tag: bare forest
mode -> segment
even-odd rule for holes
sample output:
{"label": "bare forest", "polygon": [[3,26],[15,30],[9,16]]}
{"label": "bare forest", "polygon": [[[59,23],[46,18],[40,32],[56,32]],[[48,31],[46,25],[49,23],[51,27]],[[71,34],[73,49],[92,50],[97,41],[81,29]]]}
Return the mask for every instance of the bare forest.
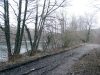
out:
{"label": "bare forest", "polygon": [[[74,10],[72,9],[70,7],[71,7],[71,3],[70,2],[74,0],[0,0],[0,62],[13,62],[19,60],[26,60],[27,57],[28,61],[31,57],[33,58],[39,56],[46,56],[46,55],[63,51],[67,48],[73,48],[74,46],[93,44],[100,44],[100,27],[94,28],[98,25],[96,24],[100,25],[97,22],[97,14],[100,9],[99,4],[95,5],[93,3],[93,8],[97,9],[96,10],[96,11],[90,14],[88,13],[84,13],[84,15],[79,15],[79,16],[67,14],[67,8],[70,8],[70,10]],[[84,52],[83,55],[86,51],[87,54],[87,51],[80,47],[79,49],[81,50],[81,48]],[[89,47],[90,49],[94,47],[95,46],[89,45]],[[80,52],[81,55],[83,53],[77,49],[76,52]],[[86,47],[84,46],[84,48],[87,48],[88,50],[87,45]]]}

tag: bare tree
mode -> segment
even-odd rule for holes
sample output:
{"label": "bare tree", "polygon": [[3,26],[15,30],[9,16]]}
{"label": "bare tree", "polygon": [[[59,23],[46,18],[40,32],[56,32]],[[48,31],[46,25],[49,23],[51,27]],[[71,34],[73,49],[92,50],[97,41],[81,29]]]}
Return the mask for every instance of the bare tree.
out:
{"label": "bare tree", "polygon": [[[26,19],[27,10],[28,4],[28,0],[24,1],[26,2],[25,5],[24,18],[23,16],[22,28],[21,26],[21,22],[22,8],[22,0],[19,0],[19,8],[17,9],[19,9],[18,13],[18,17],[15,12],[15,11],[12,6],[8,3],[8,0],[4,0],[4,21],[5,25],[4,23],[5,27],[4,29],[1,25],[0,27],[3,31],[4,30],[7,44],[8,52],[8,56],[9,58],[13,56],[11,55],[17,56],[15,55],[19,55],[22,41],[24,30]],[[14,12],[17,18],[17,29],[15,41],[14,53],[11,52],[11,48],[10,39],[10,30],[9,17],[9,5],[10,5]]]}
{"label": "bare tree", "polygon": [[4,19],[5,31],[4,29],[5,33],[6,43],[7,43],[8,55],[9,59],[11,59],[12,53],[11,54],[11,49],[10,36],[10,31],[9,18],[9,7],[8,0],[4,0]]}
{"label": "bare tree", "polygon": [[17,20],[18,20],[17,23],[17,29],[15,41],[14,53],[16,56],[19,52],[18,47],[19,49],[19,45],[20,33],[21,21],[21,16],[22,4],[22,0],[19,0],[19,8]]}
{"label": "bare tree", "polygon": [[23,37],[24,30],[25,26],[26,19],[27,11],[28,4],[28,0],[25,0],[25,5],[24,16],[22,24],[22,28],[21,25],[21,19],[22,5],[22,0],[19,0],[19,12],[18,17],[17,30],[15,42],[14,55],[18,55],[20,53],[21,45]]}
{"label": "bare tree", "polygon": [[95,22],[94,15],[89,15],[91,16],[87,16],[86,19],[87,30],[86,41],[87,42],[91,41],[90,40],[91,30],[93,26],[93,25]]}
{"label": "bare tree", "polygon": [[[28,35],[28,38],[30,42],[31,47],[31,51],[30,55],[32,55],[34,52],[34,50],[37,50],[39,45],[39,43],[41,39],[42,33],[45,28],[45,25],[48,17],[51,17],[51,14],[59,8],[64,6],[64,4],[65,0],[64,0],[60,2],[59,1],[57,2],[56,0],[52,2],[52,0],[44,0],[43,5],[41,3],[40,5],[38,0],[33,1],[36,2],[33,5],[32,9],[33,9],[35,10],[31,11],[30,12],[31,8],[29,6],[28,8],[28,4],[32,2],[31,1],[25,0],[25,4],[24,11],[23,13],[23,6],[22,8],[23,2],[23,0],[19,0],[17,1],[13,0],[17,6],[18,8],[18,13],[16,13],[16,9],[14,9],[14,7],[10,4],[8,0],[4,0],[4,26],[0,25],[0,29],[5,32],[5,35],[7,44],[8,54],[9,59],[12,59],[10,58],[16,56],[20,54],[21,46],[24,34],[24,30],[26,30]],[[12,51],[11,48],[11,44],[10,39],[11,39],[10,35],[11,33],[10,29],[11,27],[11,23],[8,23],[13,21],[10,21],[9,16],[10,15],[9,12],[9,5],[12,8],[13,12],[17,19],[16,21],[17,23],[17,28],[15,36],[14,52],[10,52]],[[32,23],[33,24],[35,28],[34,31],[35,29],[34,35],[34,39],[32,39],[32,36],[30,31],[29,30],[27,22],[29,20],[31,21],[28,23]],[[47,38],[47,44],[49,44],[51,40],[51,35],[48,35]],[[40,9],[42,8],[41,12],[39,12],[39,8]],[[55,27],[54,25],[52,28]],[[34,12],[36,13],[33,13]],[[33,23],[34,22],[36,23]],[[33,40],[35,41],[32,41]],[[25,42],[26,44],[26,41]],[[26,45],[27,47],[27,44]]]}
{"label": "bare tree", "polygon": [[25,8],[23,21],[21,31],[20,35],[21,33],[19,41],[19,47],[17,51],[20,52],[21,45],[23,37],[24,30],[25,26],[26,19],[27,11],[28,4],[28,0],[25,0]]}
{"label": "bare tree", "polygon": [[[90,37],[92,28],[96,22],[95,21],[95,15],[93,13],[92,15],[80,16],[78,20],[78,30],[85,33],[83,35],[85,36],[84,39],[80,39],[84,42],[89,42],[91,38]],[[83,37],[82,36],[82,38],[83,38]]]}
{"label": "bare tree", "polygon": [[[37,4],[36,6],[37,6],[37,9],[36,10],[37,12],[36,12],[36,19],[35,19],[35,35],[34,35],[34,41],[32,46],[33,48],[32,48],[32,51],[31,54],[34,53],[33,50],[37,50],[40,41],[40,38],[41,38],[42,32],[44,28],[45,22],[47,17],[54,11],[56,10],[63,5],[63,3],[65,2],[65,0],[62,1],[58,6],[56,0],[55,1],[53,5],[51,5],[51,0],[47,1],[47,0],[44,0],[44,3],[43,4],[42,12],[40,16],[40,18],[38,18],[38,3]],[[38,21],[40,21],[38,22]],[[37,2],[38,2],[38,1]]]}

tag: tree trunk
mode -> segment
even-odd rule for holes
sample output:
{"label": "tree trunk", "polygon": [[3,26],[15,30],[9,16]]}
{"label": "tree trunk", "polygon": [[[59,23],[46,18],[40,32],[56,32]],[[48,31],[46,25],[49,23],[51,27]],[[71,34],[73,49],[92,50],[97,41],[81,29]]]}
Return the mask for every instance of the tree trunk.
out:
{"label": "tree trunk", "polygon": [[25,2],[25,6],[24,17],[22,26],[21,33],[19,41],[19,45],[18,50],[20,52],[22,42],[24,30],[25,26],[26,16],[27,12],[28,0],[25,0],[26,4]]}
{"label": "tree trunk", "polygon": [[20,28],[21,20],[21,16],[22,4],[22,0],[19,0],[19,11],[17,21],[18,19],[17,28],[17,29],[15,41],[14,54],[15,55],[19,54],[21,52],[17,49],[19,49],[19,45],[20,33]]}
{"label": "tree trunk", "polygon": [[9,18],[9,9],[8,0],[4,0],[4,18],[5,22],[4,20],[5,26],[5,35],[7,46],[8,51],[8,55],[9,61],[12,55],[11,53],[11,49],[10,36],[10,31]]}

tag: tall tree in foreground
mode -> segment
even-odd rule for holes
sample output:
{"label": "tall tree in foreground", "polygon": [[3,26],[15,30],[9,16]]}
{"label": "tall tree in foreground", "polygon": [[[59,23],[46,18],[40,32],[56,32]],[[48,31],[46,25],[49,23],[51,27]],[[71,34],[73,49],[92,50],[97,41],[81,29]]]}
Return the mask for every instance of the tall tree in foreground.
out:
{"label": "tall tree in foreground", "polygon": [[7,46],[8,51],[8,55],[9,61],[11,59],[12,55],[11,50],[10,37],[10,31],[9,18],[9,7],[8,0],[4,0],[4,19],[5,31],[5,35]]}
{"label": "tall tree in foreground", "polygon": [[14,54],[15,56],[19,54],[21,49],[22,40],[23,38],[24,30],[26,23],[25,25],[27,12],[28,4],[28,0],[25,0],[25,6],[23,18],[22,23],[21,25],[21,16],[22,12],[21,14],[22,10],[22,0],[19,0],[19,11],[17,19],[18,19],[17,23],[18,21],[17,26],[17,31],[16,35],[15,44]]}
{"label": "tall tree in foreground", "polygon": [[19,45],[20,33],[21,21],[21,16],[22,4],[22,0],[19,0],[19,8],[17,20],[17,29],[15,41],[14,53],[15,55],[19,54],[19,49],[18,51]]}
{"label": "tall tree in foreground", "polygon": [[[37,6],[36,10],[36,14],[35,25],[35,30],[34,41],[32,45],[32,49],[31,54],[34,53],[34,50],[38,50],[37,49],[41,38],[42,32],[44,28],[47,17],[49,17],[50,14],[56,10],[61,7],[63,7],[65,0],[61,1],[62,2],[58,4],[56,0],[52,3],[52,1],[50,0],[44,0],[44,2],[42,8],[42,13],[41,13],[39,18],[38,13],[38,7],[39,7],[38,3],[37,3],[36,7]],[[38,0],[36,1],[38,2]]]}

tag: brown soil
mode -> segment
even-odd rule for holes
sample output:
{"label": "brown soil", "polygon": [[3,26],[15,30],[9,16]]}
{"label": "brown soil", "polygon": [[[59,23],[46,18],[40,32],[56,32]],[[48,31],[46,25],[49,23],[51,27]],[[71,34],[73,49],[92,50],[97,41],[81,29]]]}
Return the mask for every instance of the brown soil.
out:
{"label": "brown soil", "polygon": [[81,59],[80,60],[80,61],[73,65],[72,69],[70,73],[67,75],[100,75],[100,49],[96,49],[94,50]]}

